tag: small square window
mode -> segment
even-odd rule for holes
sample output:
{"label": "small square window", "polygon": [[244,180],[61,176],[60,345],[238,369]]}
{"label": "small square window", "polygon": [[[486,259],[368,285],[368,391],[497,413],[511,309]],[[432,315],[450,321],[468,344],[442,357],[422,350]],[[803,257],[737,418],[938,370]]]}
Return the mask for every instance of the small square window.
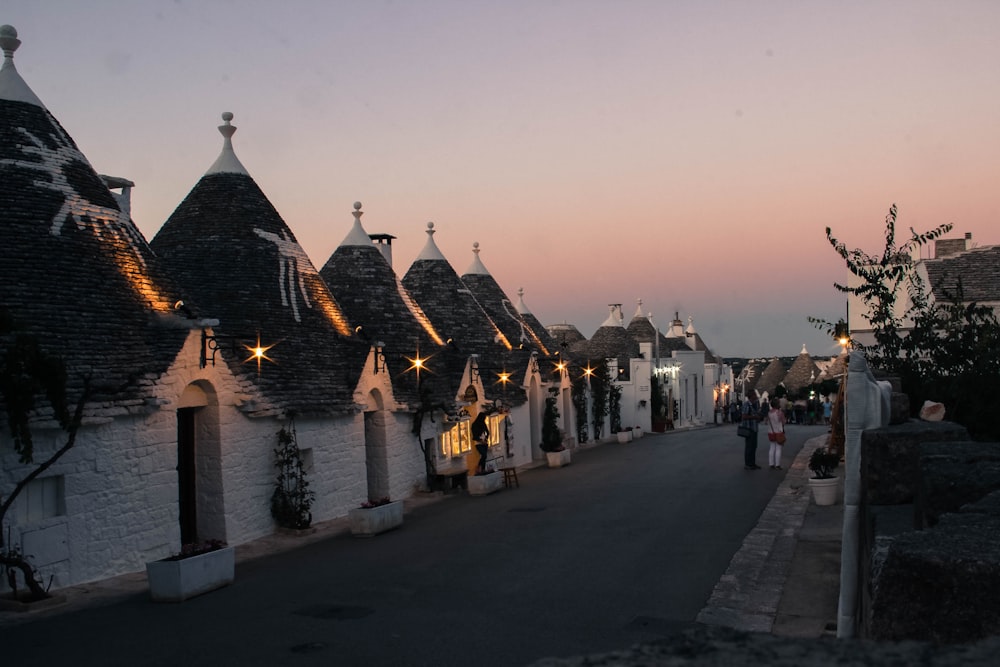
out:
{"label": "small square window", "polygon": [[33,480],[25,486],[19,498],[15,501],[17,506],[16,515],[20,524],[29,524],[53,517],[65,515],[64,476],[52,476]]}

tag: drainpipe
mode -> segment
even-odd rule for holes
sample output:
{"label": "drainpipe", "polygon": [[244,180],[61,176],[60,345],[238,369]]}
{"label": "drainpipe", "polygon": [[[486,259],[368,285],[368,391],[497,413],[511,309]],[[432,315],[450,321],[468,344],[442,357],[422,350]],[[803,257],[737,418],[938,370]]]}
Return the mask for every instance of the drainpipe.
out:
{"label": "drainpipe", "polygon": [[857,633],[860,550],[860,507],[861,503],[860,450],[861,435],[864,430],[884,426],[889,423],[891,386],[888,382],[875,380],[862,353],[855,351],[850,354],[845,395],[845,479],[840,584],[837,630],[837,638],[854,638]]}

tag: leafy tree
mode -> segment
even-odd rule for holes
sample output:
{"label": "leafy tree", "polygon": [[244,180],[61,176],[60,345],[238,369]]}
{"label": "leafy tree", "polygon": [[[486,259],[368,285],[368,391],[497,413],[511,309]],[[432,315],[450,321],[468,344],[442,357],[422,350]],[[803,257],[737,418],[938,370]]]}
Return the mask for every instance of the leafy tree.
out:
{"label": "leafy tree", "polygon": [[277,474],[274,490],[271,499],[271,515],[281,527],[293,529],[304,529],[310,527],[312,516],[310,510],[316,494],[309,489],[309,484],[306,477],[293,423],[286,427],[282,427],[278,432],[278,446],[274,451]]}
{"label": "leafy tree", "polygon": [[582,443],[587,442],[587,416],[588,388],[586,376],[581,376],[572,382],[571,394],[573,403],[575,410],[575,423],[577,435],[577,442]]}
{"label": "leafy tree", "polygon": [[[854,287],[833,283],[838,291],[856,296],[864,303],[868,311],[864,316],[871,326],[875,343],[868,345],[853,340],[854,347],[862,351],[872,366],[897,374],[905,364],[902,354],[905,323],[927,307],[926,293],[914,268],[912,252],[952,230],[952,224],[943,224],[928,232],[920,234],[911,229],[910,239],[897,246],[896,237],[897,206],[893,203],[885,219],[885,246],[880,256],[870,255],[859,249],[850,250],[832,235],[831,227],[826,228],[827,240],[844,261],[849,271],[860,279],[860,284]],[[838,331],[838,324],[810,316],[810,320],[819,328],[824,329],[832,336]],[[901,302],[904,290],[908,292],[909,302]],[[897,314],[897,304],[906,304],[902,311]]]}
{"label": "leafy tree", "polygon": [[551,395],[545,398],[545,404],[542,423],[542,430],[541,449],[546,452],[553,452],[563,450],[561,434],[558,425],[558,421],[560,414],[557,405],[557,399]]}
{"label": "leafy tree", "polygon": [[38,400],[44,396],[47,400],[53,417],[67,434],[65,443],[50,456],[17,482],[14,489],[5,497],[0,494],[0,571],[6,574],[8,585],[17,593],[17,571],[21,574],[33,600],[49,597],[38,578],[38,574],[16,544],[7,544],[6,517],[15,500],[28,485],[70,450],[75,444],[77,433],[82,422],[83,409],[91,393],[89,378],[84,378],[82,391],[72,413],[68,408],[65,366],[61,359],[51,356],[44,351],[35,337],[17,330],[9,311],[0,307],[0,393],[14,448],[21,464],[34,464],[34,448],[29,421],[39,413]]}
{"label": "leafy tree", "polygon": [[592,404],[592,422],[594,438],[598,440],[602,437],[604,420],[609,413],[609,396],[611,385],[609,369],[604,359],[590,366],[593,370],[589,378],[591,390]]}
{"label": "leafy tree", "polygon": [[964,425],[976,439],[1000,439],[1000,428],[995,415],[995,394],[1000,373],[1000,323],[992,307],[965,302],[960,279],[954,291],[940,290],[946,300],[934,302],[916,316],[913,328],[902,347],[910,362],[905,370],[905,388],[911,399],[911,407],[917,411],[927,399],[944,403],[948,417]]}
{"label": "leafy tree", "polygon": [[621,405],[622,389],[618,384],[612,383],[609,388],[608,395],[608,407],[610,418],[610,429],[612,433],[616,433],[621,430],[622,426],[621,419]]}
{"label": "leafy tree", "polygon": [[[943,224],[926,233],[918,234],[912,230],[908,241],[898,247],[895,240],[896,208],[893,204],[886,218],[885,247],[881,256],[870,256],[859,250],[849,250],[826,229],[827,238],[852,273],[862,280],[855,288],[834,283],[837,290],[859,297],[868,311],[864,316],[871,326],[875,342],[867,345],[852,340],[855,348],[863,352],[873,368],[899,377],[904,392],[908,394],[912,412],[918,411],[925,399],[945,403],[948,415],[968,428],[975,438],[998,438],[1000,429],[995,418],[992,398],[1000,372],[1000,324],[992,308],[965,301],[960,278],[950,289],[947,275],[934,287],[945,298],[935,301],[928,297],[929,290],[915,269],[911,251],[938,238],[952,229],[952,224]],[[808,318],[819,328],[835,334],[839,324],[816,318]],[[904,308],[897,309],[897,304],[905,296],[907,300]]]}

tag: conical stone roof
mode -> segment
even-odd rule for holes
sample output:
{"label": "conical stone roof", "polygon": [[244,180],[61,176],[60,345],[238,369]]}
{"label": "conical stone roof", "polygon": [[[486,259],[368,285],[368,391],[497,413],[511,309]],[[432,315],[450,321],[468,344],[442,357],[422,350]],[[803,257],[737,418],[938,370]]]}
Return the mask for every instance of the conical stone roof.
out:
{"label": "conical stone roof", "polygon": [[347,318],[292,233],[268,199],[231,152],[232,115],[227,113],[220,130],[225,138],[223,153],[176,209],[152,241],[152,247],[162,257],[169,270],[204,313],[220,321],[214,332],[252,340],[258,334],[262,346],[274,345],[266,354],[274,363],[263,362],[261,369],[244,364],[247,356],[241,347],[231,354],[225,346],[220,352],[233,371],[259,390],[260,403],[246,408],[247,412],[322,415],[342,412],[354,408],[353,392],[371,345],[355,336]]}
{"label": "conical stone roof", "polygon": [[[416,405],[418,400],[416,378],[408,360],[437,354],[442,351],[444,341],[434,328],[429,319],[405,288],[384,256],[371,241],[361,224],[361,203],[355,203],[355,222],[350,233],[336,249],[319,272],[353,326],[360,327],[359,335],[370,342],[384,343],[384,352],[396,400]],[[454,399],[454,391],[450,397],[444,394],[430,397],[434,402]]]}
{"label": "conical stone roof", "polygon": [[518,300],[515,307],[522,319],[529,328],[533,335],[548,352],[550,354],[556,354],[560,349],[560,345],[552,337],[547,330],[530,310],[525,303],[523,298],[524,292],[524,288],[519,288],[518,293]]}
{"label": "conical stone roof", "polygon": [[13,27],[0,27],[0,40],[5,56],[0,73],[0,200],[3,204],[0,232],[0,305],[12,319],[16,330],[36,336],[43,349],[61,358],[67,366],[70,400],[87,376],[99,399],[141,407],[142,401],[155,390],[155,380],[174,360],[190,331],[190,322],[173,311],[178,295],[140,232],[63,127],[40,102],[15,69],[12,58],[20,43]]}
{"label": "conical stone roof", "polygon": [[587,342],[574,348],[575,352],[589,360],[600,360],[612,358],[616,359],[620,368],[628,368],[628,360],[639,356],[639,344],[629,333],[615,314],[616,310],[612,309],[612,313],[609,317]]}
{"label": "conical stone roof", "polygon": [[461,276],[461,280],[469,289],[476,300],[493,322],[502,332],[512,347],[534,349],[545,357],[554,352],[545,345],[508,297],[481,261],[479,243],[475,241],[473,245],[474,260],[468,271]]}
{"label": "conical stone roof", "polygon": [[[426,244],[403,278],[402,283],[426,314],[435,328],[446,341],[446,346],[463,360],[474,354],[478,355],[480,367],[486,374],[498,369],[516,370],[527,365],[526,355],[522,364],[520,358],[529,352],[515,350],[504,334],[491,319],[437,247],[433,239],[434,230],[433,223],[428,223]],[[449,361],[449,379],[441,373],[430,376],[427,381],[458,382],[463,367],[456,367],[454,361]],[[505,391],[487,380],[488,375],[481,375],[488,399],[502,398]],[[506,398],[513,405],[523,402],[524,396],[520,389],[508,386],[506,390]]]}
{"label": "conical stone roof", "polygon": [[773,397],[776,388],[784,379],[787,371],[779,358],[774,357],[764,370],[754,388],[762,395],[765,393]]}
{"label": "conical stone roof", "polygon": [[803,348],[792,364],[785,376],[784,381],[784,385],[789,392],[795,394],[815,381],[821,375],[820,370],[804,346]]}
{"label": "conical stone roof", "polygon": [[561,324],[549,325],[545,328],[560,349],[567,349],[581,342],[586,342],[586,338],[574,324],[562,323]]}

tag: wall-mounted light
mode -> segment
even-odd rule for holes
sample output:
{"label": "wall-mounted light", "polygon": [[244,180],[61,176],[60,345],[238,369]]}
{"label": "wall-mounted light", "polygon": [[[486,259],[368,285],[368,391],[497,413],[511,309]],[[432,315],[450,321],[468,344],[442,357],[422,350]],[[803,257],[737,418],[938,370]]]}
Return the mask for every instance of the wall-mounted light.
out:
{"label": "wall-mounted light", "polygon": [[537,352],[532,352],[530,357],[529,368],[530,373],[535,374],[539,373],[538,359]]}
{"label": "wall-mounted light", "polygon": [[479,358],[479,354],[470,355],[470,369],[471,377],[473,381],[479,379],[480,375]]}
{"label": "wall-mounted light", "polygon": [[386,358],[384,350],[385,344],[383,341],[379,341],[375,344],[374,363],[374,374],[378,374],[380,372],[386,372]]}
{"label": "wall-mounted light", "polygon": [[[214,367],[217,352],[228,343],[229,349],[235,352],[237,344],[241,345],[250,354],[243,363],[256,359],[259,373],[262,360],[272,361],[266,354],[275,345],[261,346],[259,333],[255,338],[247,335],[235,334],[209,334],[206,329],[202,329],[200,360],[200,367],[205,368],[209,363]],[[246,340],[255,340],[254,344],[245,344]]]}
{"label": "wall-mounted light", "polygon": [[426,364],[427,359],[421,357],[419,352],[419,350],[414,358],[404,357],[410,364],[409,368],[405,369],[408,371],[414,371],[416,375],[418,389],[420,387],[421,379],[421,371],[425,370],[429,370]]}

